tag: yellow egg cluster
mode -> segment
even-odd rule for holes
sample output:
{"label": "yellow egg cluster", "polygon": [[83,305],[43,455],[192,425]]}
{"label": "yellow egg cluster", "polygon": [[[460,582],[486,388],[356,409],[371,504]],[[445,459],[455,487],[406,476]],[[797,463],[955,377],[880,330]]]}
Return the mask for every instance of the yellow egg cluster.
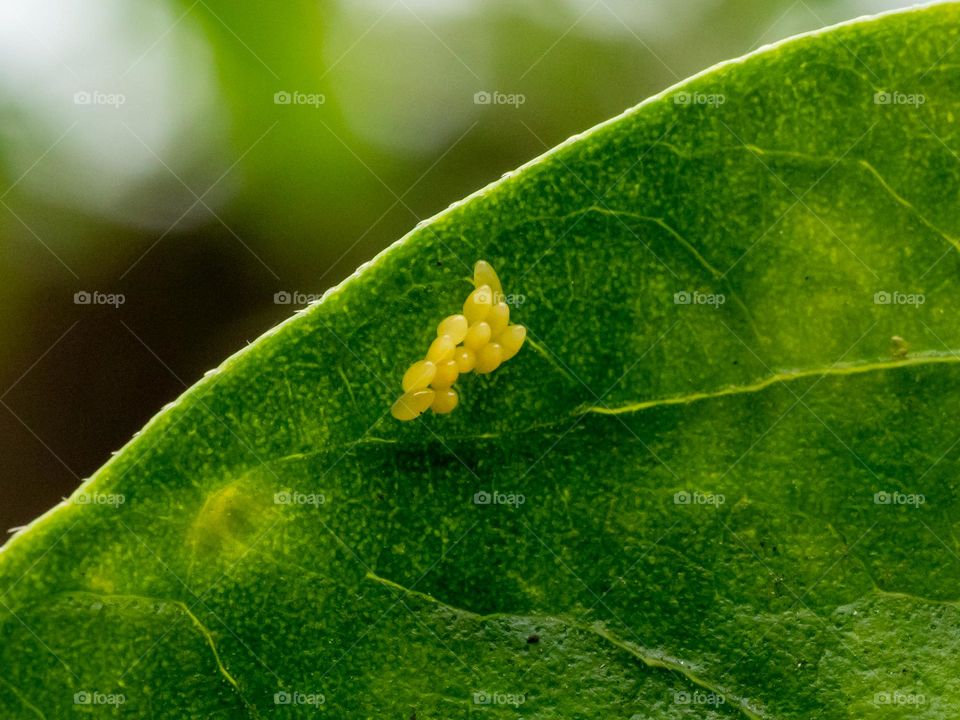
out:
{"label": "yellow egg cluster", "polygon": [[402,421],[413,420],[428,409],[440,414],[450,413],[457,405],[459,397],[453,386],[459,376],[472,370],[479,374],[489,373],[514,356],[520,349],[526,337],[526,329],[521,325],[512,325],[509,321],[509,309],[498,277],[490,264],[482,260],[475,264],[473,281],[475,288],[464,302],[462,314],[451,315],[440,322],[437,329],[437,337],[430,346],[425,358],[412,364],[405,373],[402,380],[403,395],[394,403],[391,410],[393,417]]}

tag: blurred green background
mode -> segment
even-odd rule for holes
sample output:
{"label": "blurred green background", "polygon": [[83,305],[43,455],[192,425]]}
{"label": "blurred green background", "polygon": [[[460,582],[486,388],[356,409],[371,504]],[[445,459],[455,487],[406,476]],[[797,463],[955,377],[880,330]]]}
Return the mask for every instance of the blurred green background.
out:
{"label": "blurred green background", "polygon": [[395,0],[229,2],[225,0],[5,0],[0,6],[0,385],[0,527],[20,526],[60,500],[130,438],[151,416],[223,359],[347,275],[418,222],[558,143],[715,62],[740,55],[770,41],[860,15],[912,4],[893,0]]}

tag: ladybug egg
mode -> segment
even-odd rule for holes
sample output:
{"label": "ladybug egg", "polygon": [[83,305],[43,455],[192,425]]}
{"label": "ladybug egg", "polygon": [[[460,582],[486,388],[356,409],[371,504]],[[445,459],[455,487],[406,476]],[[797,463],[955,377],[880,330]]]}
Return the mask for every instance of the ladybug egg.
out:
{"label": "ladybug egg", "polygon": [[438,365],[432,383],[433,389],[448,388],[455,383],[460,373],[457,362],[452,359]]}
{"label": "ladybug egg", "polygon": [[391,409],[392,416],[398,420],[405,421],[413,420],[429,408],[434,401],[436,395],[435,391],[428,389],[405,393],[394,404]]}
{"label": "ladybug egg", "polygon": [[475,352],[471,349],[464,346],[456,348],[454,355],[454,360],[457,364],[460,373],[467,373],[474,369],[476,359]]}
{"label": "ladybug egg", "polygon": [[485,322],[481,321],[471,327],[468,332],[464,340],[464,345],[475,352],[477,352],[489,342],[491,338],[491,327]]}
{"label": "ladybug egg", "polygon": [[501,347],[498,343],[492,342],[485,345],[482,349],[478,351],[476,365],[475,369],[478,374],[485,374],[493,371],[502,363],[502,351]]}
{"label": "ladybug egg", "polygon": [[511,325],[498,337],[497,341],[501,347],[502,351],[502,361],[504,362],[516,355],[525,341],[526,333],[526,328],[521,325]]}
{"label": "ladybug egg", "polygon": [[438,390],[430,407],[435,413],[444,414],[451,412],[458,405],[458,396],[455,390],[451,388]]}
{"label": "ladybug egg", "polygon": [[498,302],[492,307],[490,312],[487,317],[486,322],[490,325],[492,338],[497,338],[504,330],[508,326],[510,313],[509,306],[503,302]]}
{"label": "ladybug egg", "polygon": [[464,315],[451,315],[446,318],[438,325],[437,332],[438,337],[445,335],[449,337],[456,345],[462,342],[468,330],[469,326],[467,319]]}
{"label": "ladybug egg", "polygon": [[467,319],[471,326],[481,321],[485,320],[493,305],[493,293],[489,285],[483,285],[472,292],[468,297],[463,306],[463,314]]}
{"label": "ladybug egg", "polygon": [[436,374],[437,368],[434,363],[427,360],[421,360],[412,364],[403,376],[402,383],[403,391],[410,392],[423,389],[429,386]]}
{"label": "ladybug egg", "polygon": [[444,335],[435,339],[428,350],[426,359],[436,364],[452,359],[456,344],[449,336]]}
{"label": "ladybug egg", "polygon": [[480,287],[485,285],[489,286],[496,295],[502,295],[502,285],[496,273],[491,265],[487,261],[481,260],[475,264],[473,280],[475,287]]}

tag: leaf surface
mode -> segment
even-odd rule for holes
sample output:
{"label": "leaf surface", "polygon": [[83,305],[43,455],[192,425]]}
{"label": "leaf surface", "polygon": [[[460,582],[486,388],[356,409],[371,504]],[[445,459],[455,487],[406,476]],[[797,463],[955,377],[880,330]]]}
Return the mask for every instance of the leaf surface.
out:
{"label": "leaf surface", "polygon": [[[92,713],[145,717],[507,718],[954,718],[960,705],[957,385],[960,375],[960,324],[957,320],[960,64],[960,7],[950,3],[855,22],[792,40],[711,70],[570,141],[421,226],[320,302],[231,358],[159,415],[70,499],[9,542],[0,559],[0,716],[57,718]],[[457,411],[402,425],[388,416],[405,366],[422,355],[438,321],[461,306],[473,262],[482,257],[495,266],[531,339],[516,358],[489,376],[465,378]]]}

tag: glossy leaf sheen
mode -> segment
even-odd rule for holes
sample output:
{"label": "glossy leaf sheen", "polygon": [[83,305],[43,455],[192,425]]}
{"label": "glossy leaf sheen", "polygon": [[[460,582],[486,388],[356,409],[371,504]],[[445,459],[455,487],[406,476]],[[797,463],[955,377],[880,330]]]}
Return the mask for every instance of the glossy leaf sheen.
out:
{"label": "glossy leaf sheen", "polygon": [[[788,718],[955,717],[960,706],[957,427],[960,333],[956,311],[960,224],[958,148],[960,9],[948,4],[840,26],[725,64],[573,140],[420,227],[317,305],[238,354],[167,409],[78,491],[96,503],[67,502],[11,541],[0,558],[0,717],[56,718],[115,709],[74,705],[75,692],[124,693],[124,717],[277,717],[319,714],[340,718],[652,718],[755,717]],[[527,345],[503,368],[460,381],[461,402],[453,413],[401,425],[388,415],[404,371],[429,346],[439,320],[459,310],[477,258],[495,266],[507,295],[523,295],[510,317],[529,328]],[[878,291],[925,294],[921,306],[874,303]],[[877,91],[925,95],[924,105],[876,104]],[[878,492],[924,495],[923,505],[874,502]],[[319,701],[324,705],[275,705],[280,691]],[[909,352],[891,351],[891,336],[904,337]]]}

